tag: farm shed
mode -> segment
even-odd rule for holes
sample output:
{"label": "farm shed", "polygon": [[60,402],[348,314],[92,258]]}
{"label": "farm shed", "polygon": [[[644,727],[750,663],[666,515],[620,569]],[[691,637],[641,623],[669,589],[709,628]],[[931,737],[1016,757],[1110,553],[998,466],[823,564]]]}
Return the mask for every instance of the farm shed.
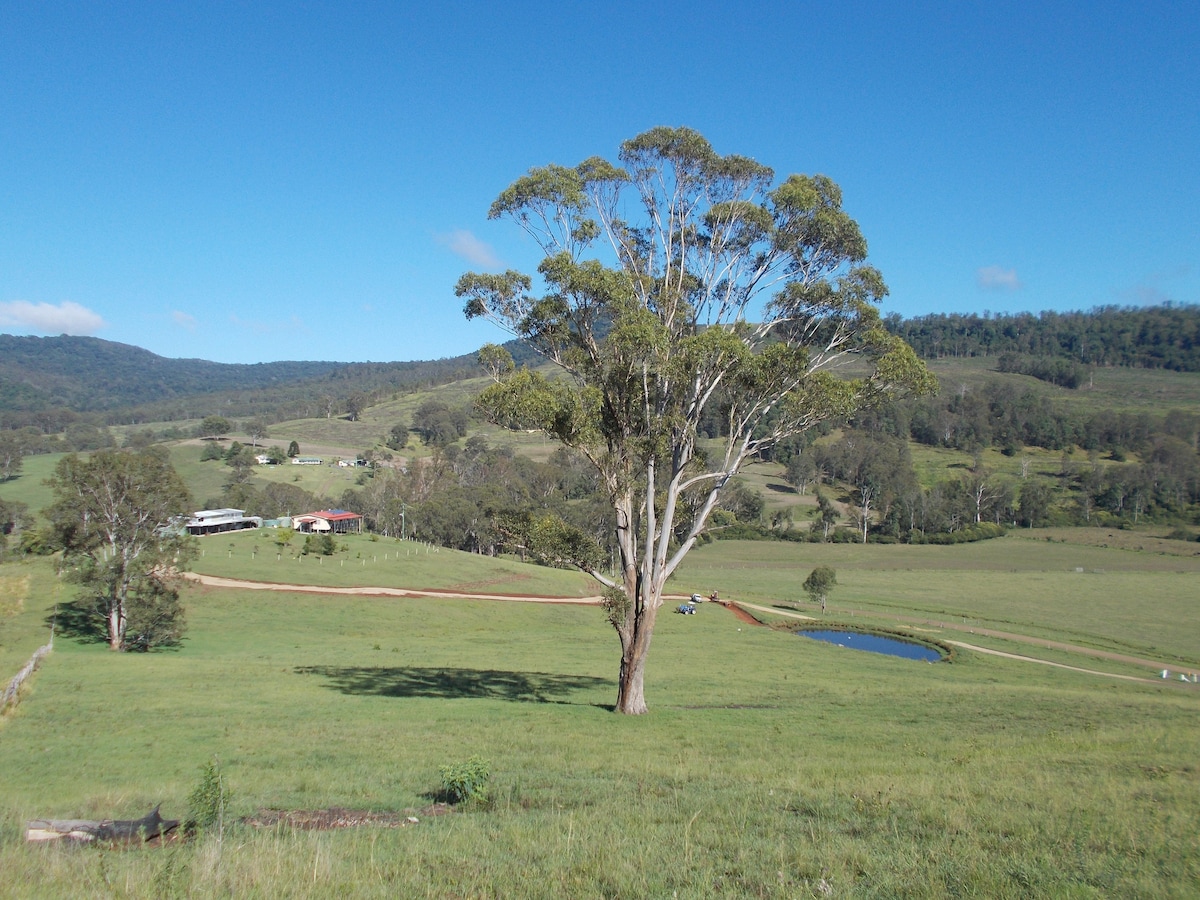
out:
{"label": "farm shed", "polygon": [[338,534],[355,533],[361,533],[363,519],[361,515],[343,510],[324,510],[304,515],[293,517],[293,527],[302,533],[334,533]]}
{"label": "farm shed", "polygon": [[246,516],[242,509],[225,508],[197,511],[186,521],[186,527],[189,534],[199,536],[261,527],[263,518],[256,516]]}

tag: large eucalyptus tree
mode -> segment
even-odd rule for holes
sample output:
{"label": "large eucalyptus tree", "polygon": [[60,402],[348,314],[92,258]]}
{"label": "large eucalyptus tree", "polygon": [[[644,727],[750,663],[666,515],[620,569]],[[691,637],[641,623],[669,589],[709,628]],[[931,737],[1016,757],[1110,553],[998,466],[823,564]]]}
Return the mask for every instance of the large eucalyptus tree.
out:
{"label": "large eucalyptus tree", "polygon": [[55,500],[46,512],[64,552],[64,564],[84,589],[103,625],[111,650],[120,651],[176,641],[184,626],[176,586],[179,569],[190,556],[191,544],[180,523],[190,504],[188,490],[161,448],[155,447],[137,453],[129,450],[99,450],[85,458],[73,453],[62,458],[47,481]]}
{"label": "large eucalyptus tree", "polygon": [[[620,573],[610,577],[590,542],[541,522],[545,553],[574,564],[604,584],[608,616],[621,641],[617,712],[639,714],[647,710],[643,689],[646,658],[667,580],[702,534],[721,491],[745,462],[776,442],[900,390],[927,390],[933,380],[907,344],[885,331],[875,305],[887,292],[880,272],[865,264],[867,246],[856,223],[842,210],[839,186],[824,176],[793,175],[776,185],[773,170],[745,156],[719,156],[704,137],[691,129],[658,127],[623,143],[618,166],[594,157],[573,168],[554,165],[532,169],[498,196],[488,217],[512,219],[536,241],[545,256],[538,268],[546,292],[536,295],[529,275],[466,273],[456,285],[468,318],[484,317],[521,339],[562,371],[557,378],[515,366],[500,348],[486,347],[480,356],[496,380],[479,401],[496,423],[542,430],[591,460],[613,509]],[[719,412],[719,441],[700,439],[698,424]]]}

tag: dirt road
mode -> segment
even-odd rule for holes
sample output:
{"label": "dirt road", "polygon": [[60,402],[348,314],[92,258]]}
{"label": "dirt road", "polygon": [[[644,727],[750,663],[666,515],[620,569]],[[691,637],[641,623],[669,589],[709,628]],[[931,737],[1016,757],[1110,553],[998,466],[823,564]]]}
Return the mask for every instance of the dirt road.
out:
{"label": "dirt road", "polygon": [[457,598],[561,604],[597,605],[602,599],[598,596],[577,598],[500,594],[472,593],[447,589],[432,590],[391,588],[377,586],[357,587],[334,587],[311,585],[302,585],[232,579],[188,572],[183,576],[189,580],[208,586],[215,587],[305,593],[412,598]]}

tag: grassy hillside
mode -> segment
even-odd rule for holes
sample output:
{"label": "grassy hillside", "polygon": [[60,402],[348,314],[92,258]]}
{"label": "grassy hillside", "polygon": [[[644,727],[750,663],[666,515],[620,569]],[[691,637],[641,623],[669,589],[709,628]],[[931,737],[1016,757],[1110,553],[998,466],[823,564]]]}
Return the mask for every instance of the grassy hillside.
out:
{"label": "grassy hillside", "polygon": [[[0,721],[0,769],[8,773],[0,806],[0,862],[7,896],[430,896],[931,897],[1188,896],[1200,877],[1197,691],[1174,682],[1129,682],[960,650],[953,663],[927,664],[842,649],[740,621],[725,609],[705,604],[695,617],[663,615],[646,675],[651,714],[636,720],[614,716],[616,641],[597,608],[454,600],[359,598],[192,588],[187,594],[191,631],[179,651],[126,657],[61,638],[16,711]],[[1129,628],[1110,619],[1124,604],[1152,621],[1126,641],[1141,647],[1169,643],[1195,657],[1198,609],[1182,587],[1195,581],[1194,563],[1106,549],[1034,541],[1020,547],[1007,568],[984,547],[902,548],[792,547],[793,558],[774,555],[781,545],[716,544],[698,552],[684,580],[774,602],[817,560],[838,566],[837,617],[872,603],[876,613],[965,611],[1018,630],[1085,635],[1116,645]],[[225,834],[165,848],[122,852],[26,846],[22,823],[33,817],[135,816],[162,800],[164,814],[182,815],[203,764],[216,758],[233,796]],[[253,828],[237,820],[260,809],[331,808],[408,811],[416,825],[314,832]],[[44,563],[0,566],[0,577],[32,578],[23,607],[0,610],[0,646],[34,642],[52,603]],[[477,754],[491,764],[492,800],[439,816],[427,809],[440,786],[438,767]],[[447,580],[461,577],[461,556],[438,556]],[[1070,578],[1093,585],[1092,598],[1063,594]],[[1127,597],[1164,597],[1150,616]],[[237,552],[224,562],[237,572],[247,561]]]}
{"label": "grassy hillside", "polygon": [[1092,370],[1092,384],[1075,389],[1062,388],[1026,375],[997,372],[995,357],[963,357],[927,361],[927,366],[938,378],[943,392],[953,392],[964,386],[970,389],[979,388],[985,381],[996,380],[1047,397],[1058,404],[1070,404],[1073,409],[1087,413],[1105,410],[1124,412],[1143,412],[1161,415],[1173,409],[1192,409],[1200,400],[1200,373],[1123,367],[1098,367]]}

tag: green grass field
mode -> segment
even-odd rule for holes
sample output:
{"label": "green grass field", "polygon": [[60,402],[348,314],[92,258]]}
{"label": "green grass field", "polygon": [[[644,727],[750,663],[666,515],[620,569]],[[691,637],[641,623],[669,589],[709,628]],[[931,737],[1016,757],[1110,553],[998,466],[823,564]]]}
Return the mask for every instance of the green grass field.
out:
{"label": "green grass field", "polygon": [[[616,640],[596,607],[461,600],[326,596],[192,587],[186,593],[190,630],[180,650],[127,657],[61,638],[15,710],[0,720],[0,870],[4,896],[473,897],[1031,897],[1193,896],[1200,879],[1199,691],[1173,682],[1128,682],[962,651],[952,663],[928,664],[851,651],[745,623],[708,603],[694,616],[661,615],[647,674],[648,717],[615,717]],[[771,604],[791,604],[812,565],[833,564],[839,575],[828,616],[964,615],[1020,633],[1055,636],[1200,662],[1195,559],[1061,542],[1013,538],[956,547],[876,547],[719,543],[696,550],[676,586]],[[224,836],[134,851],[25,845],[24,821],[37,817],[136,817],[161,800],[165,815],[179,817],[205,763],[216,758],[233,794]],[[0,604],[0,661],[13,670],[41,643],[58,586],[45,560],[0,566],[9,599]],[[396,586],[555,584],[560,573],[442,551],[387,574]],[[251,828],[236,821],[260,808],[327,809],[413,810],[416,826],[311,832]],[[439,788],[438,767],[477,754],[490,761],[494,788],[490,802],[434,817],[424,812]],[[245,553],[255,535],[210,539],[200,568],[230,576],[265,578],[284,561]],[[364,539],[321,573],[345,584],[367,584],[361,552],[384,543]]]}
{"label": "green grass field", "polygon": [[17,477],[0,483],[0,499],[25,503],[32,512],[37,512],[49,505],[52,500],[51,492],[43,482],[50,477],[63,454],[43,454],[24,457],[21,472]]}
{"label": "green grass field", "polygon": [[299,555],[305,536],[295,534],[287,547],[280,547],[273,539],[279,532],[267,529],[210,536],[197,541],[200,554],[190,568],[199,573],[253,581],[326,586],[355,585],[458,591],[476,593],[568,597],[596,596],[598,588],[594,581],[578,572],[531,565],[412,542],[388,538],[373,539],[371,535],[338,535],[338,550],[333,556]]}

